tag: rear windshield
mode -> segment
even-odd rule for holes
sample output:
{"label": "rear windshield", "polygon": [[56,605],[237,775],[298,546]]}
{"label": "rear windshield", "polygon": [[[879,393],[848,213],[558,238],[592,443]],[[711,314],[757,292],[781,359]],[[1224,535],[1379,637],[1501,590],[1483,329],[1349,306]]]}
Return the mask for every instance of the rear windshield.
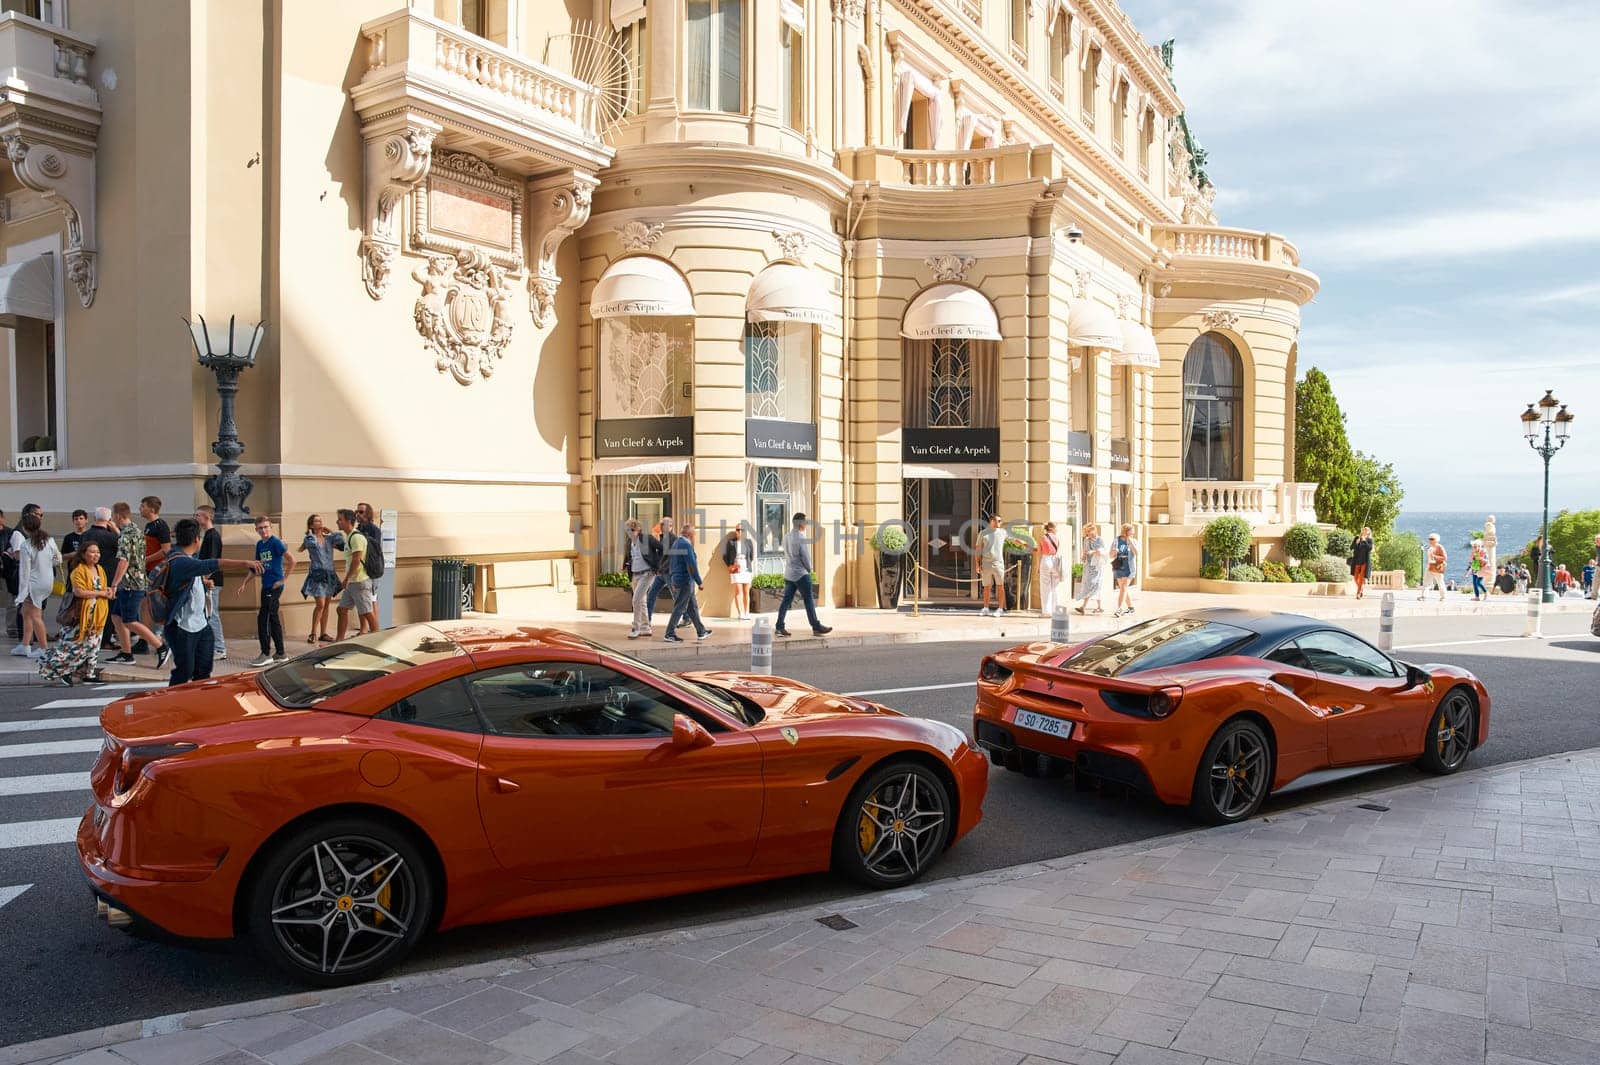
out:
{"label": "rear windshield", "polygon": [[367,634],[309,651],[263,672],[259,679],[269,696],[281,706],[304,708],[373,680],[412,667],[465,653],[456,643],[430,628],[409,626]]}
{"label": "rear windshield", "polygon": [[1061,668],[1094,675],[1111,677],[1227,655],[1254,638],[1254,633],[1233,626],[1199,619],[1161,618],[1139,624],[1091,643],[1057,664]]}

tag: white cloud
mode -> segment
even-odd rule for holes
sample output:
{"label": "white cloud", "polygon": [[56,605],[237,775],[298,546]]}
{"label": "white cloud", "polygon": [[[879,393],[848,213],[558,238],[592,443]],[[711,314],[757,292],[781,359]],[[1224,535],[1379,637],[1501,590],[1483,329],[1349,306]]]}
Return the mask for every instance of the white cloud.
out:
{"label": "white cloud", "polygon": [[1600,243],[1600,196],[1582,199],[1548,200],[1497,206],[1477,206],[1416,216],[1381,216],[1364,224],[1303,234],[1296,240],[1304,259],[1318,264],[1375,263],[1411,260],[1458,260],[1555,245]]}
{"label": "white cloud", "polygon": [[1529,296],[1526,301],[1529,305],[1573,304],[1586,305],[1600,304],[1600,280],[1563,286],[1549,291],[1535,293]]}

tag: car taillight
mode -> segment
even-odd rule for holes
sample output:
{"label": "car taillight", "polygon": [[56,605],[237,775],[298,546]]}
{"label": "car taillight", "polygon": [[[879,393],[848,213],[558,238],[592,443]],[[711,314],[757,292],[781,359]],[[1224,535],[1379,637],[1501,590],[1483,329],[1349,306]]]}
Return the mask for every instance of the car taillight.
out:
{"label": "car taillight", "polygon": [[991,657],[985,657],[980,665],[979,678],[982,682],[993,685],[1001,685],[1013,675],[1013,671],[999,664],[997,660]]}
{"label": "car taillight", "polygon": [[1168,717],[1177,709],[1182,696],[1182,689],[1174,686],[1160,689],[1152,693],[1149,699],[1149,710],[1152,717],[1159,719]]}
{"label": "car taillight", "polygon": [[1155,719],[1163,719],[1171,715],[1177,708],[1182,696],[1182,688],[1175,686],[1170,686],[1146,694],[1113,690],[1102,690],[1102,698],[1111,709],[1130,716]]}
{"label": "car taillight", "polygon": [[194,743],[175,743],[162,745],[130,746],[123,748],[114,784],[114,792],[120,796],[132,787],[146,767],[159,760],[189,752],[197,748]]}

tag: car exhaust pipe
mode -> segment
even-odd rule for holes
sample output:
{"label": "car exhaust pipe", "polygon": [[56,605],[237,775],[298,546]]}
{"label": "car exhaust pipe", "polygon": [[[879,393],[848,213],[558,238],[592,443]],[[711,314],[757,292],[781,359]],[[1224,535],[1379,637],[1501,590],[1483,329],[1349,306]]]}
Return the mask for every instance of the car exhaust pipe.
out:
{"label": "car exhaust pipe", "polygon": [[126,928],[132,925],[133,917],[128,912],[114,907],[107,906],[105,917],[109,926],[113,928]]}

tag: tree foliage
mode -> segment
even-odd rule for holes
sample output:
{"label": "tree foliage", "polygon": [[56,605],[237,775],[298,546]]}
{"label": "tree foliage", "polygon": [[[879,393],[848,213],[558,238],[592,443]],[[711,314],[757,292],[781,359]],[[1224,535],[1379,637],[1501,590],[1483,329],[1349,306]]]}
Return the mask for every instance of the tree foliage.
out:
{"label": "tree foliage", "polygon": [[1241,560],[1248,555],[1252,538],[1252,531],[1249,522],[1237,515],[1226,515],[1214,519],[1205,526],[1203,533],[1203,544],[1207,552],[1216,560],[1225,564]]}
{"label": "tree foliage", "polygon": [[1327,549],[1326,535],[1314,524],[1301,522],[1289,527],[1284,536],[1283,543],[1286,554],[1297,562],[1304,563],[1323,555]]}
{"label": "tree foliage", "polygon": [[[1600,509],[1576,511],[1563,510],[1549,520],[1549,539],[1552,549],[1552,570],[1556,565],[1565,564],[1570,572],[1579,572],[1586,561],[1595,558],[1595,536],[1600,534]],[[1523,548],[1520,558],[1529,559],[1535,541],[1531,540]]]}
{"label": "tree foliage", "polygon": [[1295,480],[1299,482],[1317,482],[1315,506],[1321,520],[1341,525],[1347,525],[1356,497],[1356,469],[1354,456],[1346,433],[1345,420],[1328,377],[1314,366],[1295,386]]}
{"label": "tree foliage", "polygon": [[1326,531],[1325,553],[1341,558],[1347,558],[1352,554],[1354,537],[1351,532],[1338,527]]}
{"label": "tree foliage", "polygon": [[[1391,463],[1383,462],[1365,452],[1357,451],[1354,456],[1356,471],[1356,501],[1350,518],[1336,522],[1353,533],[1358,533],[1363,525],[1373,528],[1375,541],[1389,535],[1400,513],[1404,490]],[[1325,521],[1336,520],[1322,515],[1319,508],[1319,516]]]}
{"label": "tree foliage", "polygon": [[1404,570],[1408,587],[1419,584],[1421,579],[1421,542],[1415,534],[1408,532],[1400,532],[1392,535],[1378,543],[1375,553],[1376,569],[1381,571]]}

